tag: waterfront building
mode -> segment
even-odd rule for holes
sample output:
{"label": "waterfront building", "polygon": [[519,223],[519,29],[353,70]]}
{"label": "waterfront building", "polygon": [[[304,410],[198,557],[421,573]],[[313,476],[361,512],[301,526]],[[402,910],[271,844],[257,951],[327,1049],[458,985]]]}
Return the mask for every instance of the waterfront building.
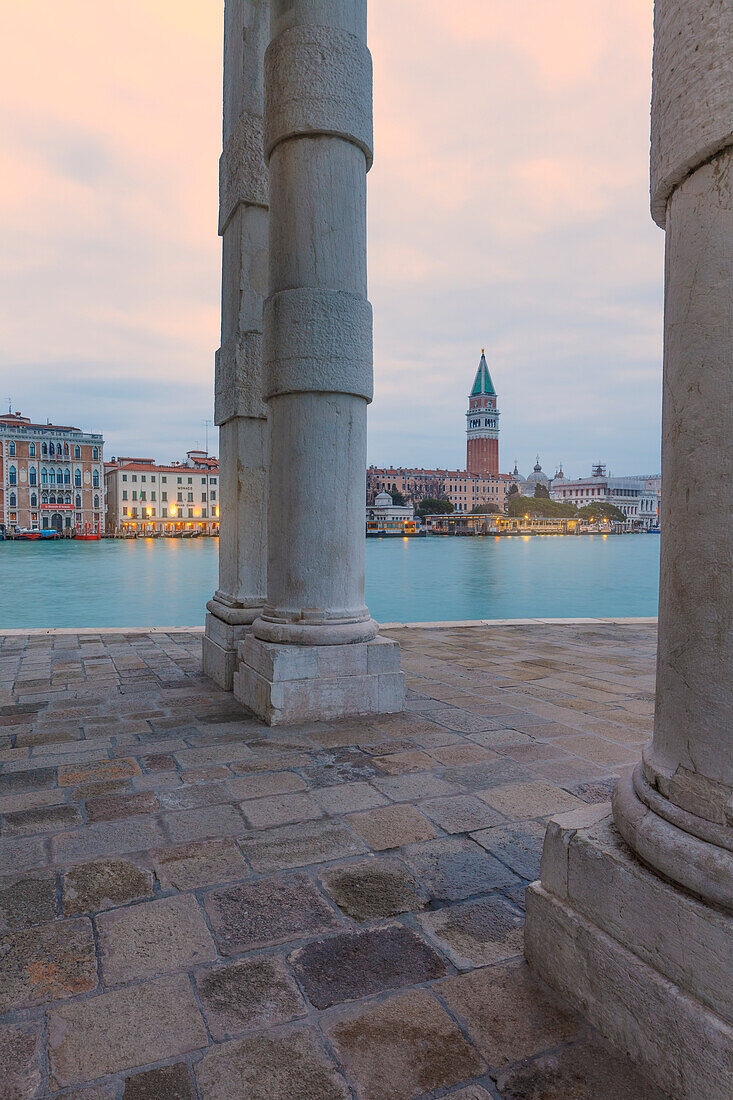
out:
{"label": "waterfront building", "polygon": [[564,503],[569,503],[579,508],[596,503],[612,504],[619,508],[626,517],[628,529],[646,530],[659,525],[659,507],[661,488],[661,478],[647,475],[636,475],[625,477],[613,477],[607,474],[605,465],[595,464],[591,477],[575,479],[554,479],[551,488],[551,499]]}
{"label": "waterfront building", "polygon": [[392,498],[387,492],[378,493],[373,504],[366,508],[366,530],[368,536],[382,534],[407,535],[416,533],[418,526],[412,504],[404,505],[395,505]]}
{"label": "waterfront building", "polygon": [[209,456],[206,451],[192,450],[187,453],[185,462],[175,462],[168,465],[158,465],[152,458],[119,457],[106,464],[104,473],[107,501],[107,529],[109,533],[170,534],[196,530],[206,534],[216,534],[219,528],[219,465],[217,459]]}
{"label": "waterfront building", "polygon": [[35,422],[16,411],[0,416],[0,528],[9,531],[21,529],[41,530],[54,528],[60,532],[95,532],[104,528],[105,518],[103,463],[103,438],[101,434],[86,432],[77,427]]}
{"label": "waterfront building", "polygon": [[509,476],[499,474],[498,442],[499,426],[499,414],[496,394],[483,350],[469,399],[469,409],[467,413],[467,469],[461,470],[385,467],[370,466],[367,471],[367,503],[371,505],[379,492],[398,492],[416,503],[427,498],[447,499],[458,513],[466,513],[483,504],[493,504],[503,508],[510,481]]}

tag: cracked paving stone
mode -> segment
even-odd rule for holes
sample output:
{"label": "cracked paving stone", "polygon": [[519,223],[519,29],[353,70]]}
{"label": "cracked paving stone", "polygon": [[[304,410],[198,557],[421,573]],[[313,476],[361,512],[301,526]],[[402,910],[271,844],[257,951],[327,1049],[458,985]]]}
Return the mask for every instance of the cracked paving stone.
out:
{"label": "cracked paving stone", "polygon": [[327,861],[366,853],[366,847],[350,830],[334,821],[327,820],[280,827],[241,839],[241,846],[245,856],[256,872],[265,873]]}
{"label": "cracked paving stone", "polygon": [[671,1100],[667,1095],[645,1078],[629,1059],[594,1042],[579,1042],[556,1052],[542,1055],[528,1064],[522,1063],[500,1074],[497,1079],[497,1086],[504,1100],[622,1100]]}
{"label": "cracked paving stone", "polygon": [[546,825],[530,821],[487,829],[473,834],[472,839],[505,863],[517,874],[530,881],[538,880],[540,873],[540,863],[546,830]]}
{"label": "cracked paving stone", "polygon": [[152,852],[151,856],[159,879],[164,888],[172,888],[183,891],[210,885],[217,885],[249,877],[251,873],[239,849],[232,839],[224,839],[190,843]]}
{"label": "cracked paving stone", "polygon": [[350,1077],[354,1080],[359,1100],[409,1100],[470,1079],[485,1072],[486,1066],[478,1053],[433,996],[425,990],[415,990],[389,998],[356,1011],[348,1011],[326,1025],[327,1034]]}
{"label": "cracked paving stone", "polygon": [[150,978],[167,971],[188,968],[216,958],[216,949],[200,908],[192,895],[180,895],[170,898],[143,902],[137,905],[103,913],[97,918],[102,974],[106,984],[111,985],[142,978]]}
{"label": "cracked paving stone", "polygon": [[310,787],[316,788],[370,779],[381,774],[374,765],[371,758],[359,750],[350,748],[340,748],[319,753],[311,766],[301,767],[301,772]]}
{"label": "cracked paving stone", "polygon": [[126,1078],[122,1100],[196,1100],[196,1092],[187,1066],[184,1062],[146,1071]]}
{"label": "cracked paving stone", "polygon": [[153,876],[150,872],[126,860],[102,860],[76,866],[69,870],[63,877],[63,909],[65,915],[95,912],[147,897],[151,897],[153,893]]}
{"label": "cracked paving stone", "polygon": [[130,986],[94,997],[71,1001],[48,1010],[48,1047],[52,1081],[57,1088],[83,1081],[93,1080],[137,1066],[147,1065],[207,1047],[209,1039],[187,975],[177,975],[143,984]]}
{"label": "cracked paving stone", "polygon": [[593,804],[600,804],[611,801],[612,794],[617,782],[617,776],[611,776],[607,779],[601,779],[580,783],[572,789],[572,793],[583,800],[585,802]]}
{"label": "cracked paving stone", "polygon": [[458,904],[418,916],[418,920],[424,931],[436,940],[458,969],[470,969],[505,960],[523,953],[523,919],[502,896],[494,896]]}
{"label": "cracked paving stone", "polygon": [[10,877],[0,879],[0,931],[14,930],[53,921],[56,914],[55,889],[55,879],[53,875],[31,875],[23,877]]}
{"label": "cracked paving stone", "polygon": [[294,952],[288,959],[310,1002],[317,1008],[322,1009],[376,993],[434,980],[446,974],[446,965],[438,953],[416,934],[400,925],[339,935],[314,942]]}
{"label": "cracked paving stone", "polygon": [[0,973],[0,1016],[12,1009],[23,1008],[64,997],[89,992],[98,986],[92,924],[84,918],[37,926],[0,937],[0,958],[2,962]]}
{"label": "cracked paving stone", "polygon": [[29,1024],[0,1025],[0,1070],[2,1077],[0,1084],[0,1095],[9,1100],[28,1100],[40,1096],[42,1081],[40,1036],[37,1030],[37,1025]]}
{"label": "cracked paving stone", "polygon": [[304,1002],[282,959],[276,956],[265,956],[211,969],[198,971],[195,977],[198,994],[209,1029],[215,1041],[229,1040],[252,1028],[263,1028],[282,1024],[305,1014]]}
{"label": "cracked paving stone", "polygon": [[506,963],[447,978],[436,990],[456,1017],[464,1021],[469,1036],[490,1064],[498,1068],[556,1046],[577,1037],[582,1029],[579,1020],[553,1002],[532,975],[526,963]]}
{"label": "cracked paving stone", "polygon": [[470,840],[462,837],[452,837],[413,845],[404,850],[403,856],[415,874],[423,889],[427,891],[433,899],[449,901],[465,899],[474,895],[485,893],[497,887],[514,884],[518,881],[516,875],[496,859]]}
{"label": "cracked paving stone", "polygon": [[321,1100],[348,1100],[350,1092],[335,1065],[322,1048],[316,1035],[310,1028],[279,1036],[261,1034],[215,1047],[207,1052],[195,1068],[202,1100]]}
{"label": "cracked paving stone", "polygon": [[271,946],[308,935],[323,933],[337,927],[336,917],[307,875],[297,874],[286,878],[274,877],[210,892],[205,898],[204,905],[220,951],[225,956],[259,947]]}
{"label": "cracked paving stone", "polygon": [[400,862],[388,859],[373,859],[329,868],[320,875],[328,893],[343,912],[359,921],[388,917],[423,908],[425,901],[414,878]]}

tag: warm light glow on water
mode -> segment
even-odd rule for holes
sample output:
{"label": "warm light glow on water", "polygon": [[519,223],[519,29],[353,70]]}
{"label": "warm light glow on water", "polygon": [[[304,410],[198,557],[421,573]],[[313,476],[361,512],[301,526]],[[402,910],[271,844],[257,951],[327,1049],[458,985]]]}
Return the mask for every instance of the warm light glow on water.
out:
{"label": "warm light glow on water", "polygon": [[[376,539],[366,541],[367,603],[377,621],[436,621],[493,618],[648,616],[657,614],[659,538],[653,535],[571,537]],[[203,625],[206,604],[218,586],[218,539],[202,538],[191,540],[167,539],[105,540],[98,542],[0,542],[0,629],[35,627],[174,627]]]}

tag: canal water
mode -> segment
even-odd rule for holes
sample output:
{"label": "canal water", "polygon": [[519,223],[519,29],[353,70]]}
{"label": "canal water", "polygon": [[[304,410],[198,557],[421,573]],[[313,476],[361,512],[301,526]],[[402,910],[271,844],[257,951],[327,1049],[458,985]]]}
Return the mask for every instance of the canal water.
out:
{"label": "canal water", "polygon": [[[374,617],[380,622],[402,622],[510,618],[654,616],[657,612],[660,537],[653,535],[597,536],[578,537],[448,538],[366,540],[367,602]],[[98,542],[0,542],[0,629],[42,627],[187,627],[203,624],[205,604],[217,587],[217,538],[105,540]]]}

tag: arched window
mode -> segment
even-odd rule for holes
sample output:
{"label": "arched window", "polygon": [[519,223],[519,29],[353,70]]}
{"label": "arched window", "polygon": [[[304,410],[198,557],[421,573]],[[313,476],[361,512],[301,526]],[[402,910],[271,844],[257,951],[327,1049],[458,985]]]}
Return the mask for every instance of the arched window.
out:
{"label": "arched window", "polygon": [[76,494],[75,503],[75,505],[77,509],[81,509],[81,496],[80,494]]}
{"label": "arched window", "polygon": [[54,492],[50,492],[50,503],[52,504],[56,504],[56,496]]}
{"label": "arched window", "polygon": [[64,473],[64,484],[66,485],[70,485],[70,479],[71,477],[70,470],[67,468]]}
{"label": "arched window", "polygon": [[32,442],[31,442],[29,446],[29,457],[36,457],[36,444]]}
{"label": "arched window", "polygon": [[48,471],[44,466],[41,471],[41,482],[44,486],[48,484]]}
{"label": "arched window", "polygon": [[9,495],[9,506],[12,508],[16,507],[17,498],[15,493],[11,492]]}
{"label": "arched window", "polygon": [[65,496],[65,501],[66,505],[71,506],[71,495],[72,494],[68,493]]}
{"label": "arched window", "polygon": [[92,479],[94,488],[99,488],[99,472],[95,469],[93,472],[93,477]]}
{"label": "arched window", "polygon": [[11,456],[15,456],[16,452],[16,448],[15,441],[10,441],[9,446],[9,455]]}
{"label": "arched window", "polygon": [[37,483],[37,472],[35,466],[31,466],[29,470],[29,482],[31,486],[35,486]]}
{"label": "arched window", "polygon": [[80,459],[81,457],[81,450],[79,445],[77,444],[74,449],[74,458],[76,459]]}
{"label": "arched window", "polygon": [[34,491],[34,493],[32,493],[30,497],[30,501],[31,507],[37,507],[37,495]]}
{"label": "arched window", "polygon": [[77,468],[74,473],[74,483],[75,487],[81,487],[82,483],[82,479],[81,470]]}
{"label": "arched window", "polygon": [[17,485],[17,472],[15,466],[10,466],[9,471],[9,485]]}
{"label": "arched window", "polygon": [[68,442],[64,442],[64,455],[67,456],[69,455],[69,446]]}
{"label": "arched window", "polygon": [[42,499],[42,504],[48,504],[48,493],[44,492],[42,494],[41,501]]}
{"label": "arched window", "polygon": [[93,461],[98,461],[99,457],[99,449],[96,445],[93,449]]}
{"label": "arched window", "polygon": [[99,509],[99,496],[95,494],[94,499],[94,509],[97,510]]}
{"label": "arched window", "polygon": [[60,485],[63,483],[63,472],[61,468],[60,467],[57,471],[57,484]]}
{"label": "arched window", "polygon": [[42,445],[42,455],[47,457],[48,453],[48,447],[46,442],[44,441]]}
{"label": "arched window", "polygon": [[49,480],[51,485],[54,485],[56,480],[56,474],[55,470],[51,467],[49,475]]}
{"label": "arched window", "polygon": [[55,451],[54,445],[53,441],[49,443],[49,455],[52,456],[54,455]]}

